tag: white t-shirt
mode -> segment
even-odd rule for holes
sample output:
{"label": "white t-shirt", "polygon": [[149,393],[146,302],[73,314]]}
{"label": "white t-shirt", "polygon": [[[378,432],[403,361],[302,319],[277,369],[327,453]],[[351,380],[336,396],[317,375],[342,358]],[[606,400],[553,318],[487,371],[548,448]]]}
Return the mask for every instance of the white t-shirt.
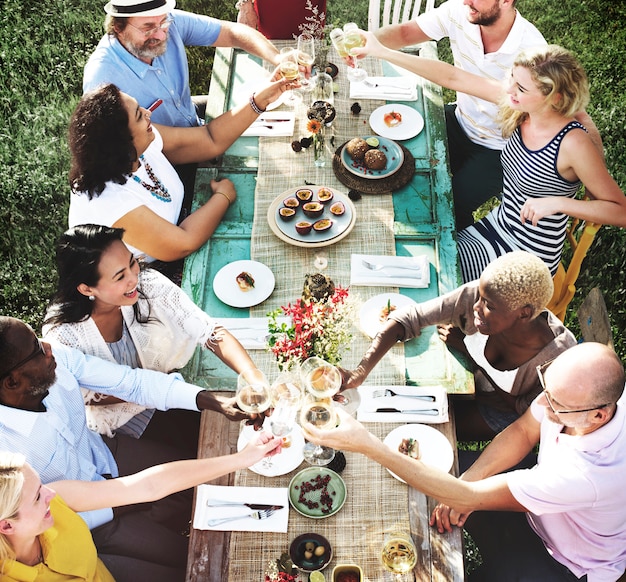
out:
{"label": "white t-shirt", "polygon": [[[468,7],[463,5],[463,0],[449,0],[437,8],[419,15],[416,20],[423,32],[430,38],[437,41],[445,37],[449,37],[455,65],[464,70],[493,80],[502,81],[508,75],[516,56],[525,48],[545,45],[546,41],[540,32],[517,12],[513,26],[501,48],[497,52],[485,54],[479,26],[468,22]],[[471,141],[488,148],[501,150],[505,143],[497,122],[498,105],[458,92],[456,114],[458,121]]]}
{"label": "white t-shirt", "polygon": [[626,568],[626,489],[623,484],[626,470],[626,409],[619,404],[612,420],[601,428],[584,436],[571,436],[561,432],[562,426],[549,421],[545,415],[545,408],[535,400],[531,406],[532,415],[541,423],[541,437],[537,466],[531,469],[515,471],[507,474],[507,483],[515,499],[530,511],[527,516],[532,528],[543,541],[552,556],[579,577],[586,573],[589,582],[612,582],[618,579]]}
{"label": "white t-shirt", "polygon": [[[145,206],[165,220],[173,224],[177,224],[181,209],[184,195],[184,188],[174,168],[162,153],[163,141],[157,129],[153,126],[155,138],[143,154],[144,159],[148,162],[154,174],[166,187],[171,199],[167,201],[161,200],[131,177],[123,185],[108,181],[101,195],[90,199],[86,193],[71,193],[68,222],[70,228],[82,224],[95,224],[111,226],[128,213],[141,206]],[[154,184],[153,180],[148,176],[143,163],[134,174],[148,184]],[[149,262],[155,260],[140,249],[127,245],[135,256]]]}

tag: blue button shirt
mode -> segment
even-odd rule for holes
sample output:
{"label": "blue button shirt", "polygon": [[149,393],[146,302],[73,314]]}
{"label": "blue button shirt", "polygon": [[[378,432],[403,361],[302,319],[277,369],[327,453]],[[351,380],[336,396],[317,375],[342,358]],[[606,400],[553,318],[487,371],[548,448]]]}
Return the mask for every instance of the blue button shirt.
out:
{"label": "blue button shirt", "polygon": [[216,41],[221,30],[221,23],[217,19],[178,10],[173,10],[174,20],[169,29],[169,38],[166,51],[163,55],[154,59],[150,66],[128,52],[114,36],[106,35],[102,38],[93,54],[89,58],[84,70],[83,91],[88,91],[106,83],[113,83],[122,91],[134,97],[140,105],[147,108],[158,99],[162,99],[164,103],[151,114],[152,121],[163,125],[184,127],[201,125],[202,121],[198,119],[191,97],[189,85],[189,72],[185,46],[212,46]]}

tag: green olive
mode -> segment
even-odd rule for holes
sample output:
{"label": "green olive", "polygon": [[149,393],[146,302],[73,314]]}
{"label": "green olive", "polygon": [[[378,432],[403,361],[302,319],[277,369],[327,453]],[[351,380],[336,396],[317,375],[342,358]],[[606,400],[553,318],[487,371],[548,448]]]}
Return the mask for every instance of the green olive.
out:
{"label": "green olive", "polygon": [[313,552],[307,550],[304,552],[304,556],[306,560],[311,560],[313,556]]}
{"label": "green olive", "polygon": [[310,541],[305,543],[305,550],[312,552],[315,550],[316,546],[316,545],[314,542]]}
{"label": "green olive", "polygon": [[314,553],[316,557],[320,557],[324,555],[325,551],[325,549],[323,545],[320,545],[315,548]]}

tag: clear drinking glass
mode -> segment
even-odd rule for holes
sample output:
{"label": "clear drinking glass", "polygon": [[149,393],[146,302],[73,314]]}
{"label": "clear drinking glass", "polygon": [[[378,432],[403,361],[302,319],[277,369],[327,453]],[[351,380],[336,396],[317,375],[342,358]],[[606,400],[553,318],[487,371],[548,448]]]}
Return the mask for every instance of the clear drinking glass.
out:
{"label": "clear drinking glass", "polygon": [[[293,81],[297,79],[299,75],[298,56],[298,52],[296,49],[289,47],[285,47],[280,50],[279,57],[279,71],[282,76],[289,81]],[[286,100],[292,104],[296,101],[294,91],[290,90],[285,92],[287,96]]]}
{"label": "clear drinking glass", "polygon": [[312,395],[317,398],[330,398],[338,392],[341,386],[342,379],[339,370],[334,366],[321,358],[315,356],[309,358],[303,362],[300,372],[305,389]]}
{"label": "clear drinking glass", "polygon": [[[270,429],[273,435],[283,439],[282,447],[287,448],[292,445],[290,435],[296,423],[296,418],[300,403],[300,397],[294,398],[288,395],[279,398],[273,403],[274,408],[269,419]],[[263,465],[266,469],[273,467],[274,462],[274,456],[270,456],[264,458]]]}
{"label": "clear drinking glass", "polygon": [[240,373],[237,381],[236,400],[239,407],[244,411],[250,413],[261,413],[268,409],[271,403],[270,399],[269,384],[265,375],[262,371],[256,368],[250,368]]}
{"label": "clear drinking glass", "polygon": [[[306,68],[309,75],[315,59],[315,41],[313,36],[308,33],[303,33],[298,36],[297,43],[297,56],[298,64]],[[300,71],[300,84],[305,91],[310,87],[310,80],[305,72]]]}
{"label": "clear drinking glass", "polygon": [[363,81],[368,75],[366,70],[359,66],[359,60],[356,56],[352,56],[350,52],[352,48],[364,46],[365,42],[359,31],[359,29],[356,23],[351,22],[344,25],[343,30],[344,35],[343,42],[345,50],[351,58],[353,66],[347,68],[347,76],[350,81]]}
{"label": "clear drinking glass", "polygon": [[[335,427],[337,423],[337,417],[333,402],[331,398],[318,398],[310,394],[304,397],[304,401],[300,413],[300,424],[304,425],[308,423],[321,430],[329,430]],[[334,459],[335,455],[334,449],[320,445],[316,445],[310,442],[306,442],[303,451],[304,458],[309,464],[319,466],[327,465]]]}
{"label": "clear drinking glass", "polygon": [[417,558],[416,548],[409,533],[399,532],[390,532],[385,534],[384,543],[381,552],[381,560],[385,569],[395,574],[396,580],[401,580],[403,575],[413,570],[416,564]]}

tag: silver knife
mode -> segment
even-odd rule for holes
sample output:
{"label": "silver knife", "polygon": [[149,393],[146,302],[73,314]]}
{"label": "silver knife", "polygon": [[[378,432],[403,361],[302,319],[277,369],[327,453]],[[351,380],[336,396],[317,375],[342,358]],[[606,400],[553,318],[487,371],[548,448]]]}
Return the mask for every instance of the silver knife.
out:
{"label": "silver knife", "polygon": [[437,409],[407,409],[385,408],[377,408],[375,412],[380,413],[391,413],[414,414],[419,414],[423,415],[436,416],[440,414],[440,411]]}
{"label": "silver knife", "polygon": [[266,123],[272,123],[287,122],[291,121],[291,119],[275,118],[259,118],[253,122],[253,124]]}
{"label": "silver knife", "polygon": [[212,507],[235,506],[247,507],[254,510],[262,510],[269,509],[276,510],[283,509],[284,506],[280,505],[264,504],[258,504],[238,502],[231,502],[223,501],[212,499],[207,499],[206,506]]}

